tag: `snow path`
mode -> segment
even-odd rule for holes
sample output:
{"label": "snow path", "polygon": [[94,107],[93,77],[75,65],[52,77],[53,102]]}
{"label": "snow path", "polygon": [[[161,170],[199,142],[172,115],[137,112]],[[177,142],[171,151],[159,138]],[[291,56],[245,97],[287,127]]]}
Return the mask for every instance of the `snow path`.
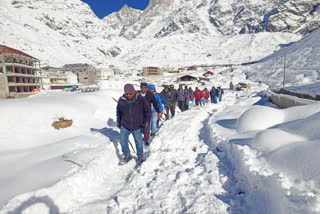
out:
{"label": "snow path", "polygon": [[153,140],[150,146],[145,152],[150,154],[147,159],[137,170],[133,169],[135,165],[134,160],[123,166],[118,166],[119,157],[121,149],[118,143],[119,137],[119,130],[111,122],[107,127],[100,129],[92,129],[85,137],[90,141],[97,141],[98,145],[91,154],[95,157],[87,163],[74,174],[63,179],[51,187],[18,196],[11,200],[0,213],[16,210],[10,213],[18,213],[23,204],[28,204],[27,213],[47,213],[47,208],[41,205],[43,198],[47,204],[55,203],[49,207],[58,207],[60,213],[76,214],[81,213],[126,213],[155,213],[159,212],[170,213],[229,213],[230,206],[235,202],[230,199],[232,194],[231,190],[223,186],[231,174],[227,160],[220,161],[216,148],[220,139],[207,123],[228,106],[236,102],[239,98],[248,96],[248,92],[231,92],[227,91],[223,102],[215,105],[208,105],[204,107],[196,107],[191,110],[178,114],[164,124],[158,134]]}

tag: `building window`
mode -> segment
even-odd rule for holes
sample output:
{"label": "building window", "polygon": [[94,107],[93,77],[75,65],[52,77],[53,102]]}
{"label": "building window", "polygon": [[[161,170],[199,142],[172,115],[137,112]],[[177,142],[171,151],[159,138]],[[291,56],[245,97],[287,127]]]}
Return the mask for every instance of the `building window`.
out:
{"label": "building window", "polygon": [[3,73],[3,69],[1,65],[0,68],[0,73]]}

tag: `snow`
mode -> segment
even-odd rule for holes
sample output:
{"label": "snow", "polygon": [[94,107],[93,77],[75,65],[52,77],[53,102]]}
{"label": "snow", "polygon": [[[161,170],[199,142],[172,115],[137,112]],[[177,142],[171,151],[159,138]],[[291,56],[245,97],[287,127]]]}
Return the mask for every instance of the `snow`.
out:
{"label": "snow", "polygon": [[[255,130],[261,130],[266,129],[282,122],[283,122],[285,115],[279,110],[272,108],[261,106],[255,106],[243,113],[237,121],[237,126],[239,127],[236,129],[240,132],[245,132]],[[267,118],[266,115],[271,115]]]}
{"label": "snow", "polygon": [[[301,86],[299,92],[303,88],[314,96],[313,84],[318,83],[320,79],[319,76],[320,61],[318,60],[320,56],[320,48],[319,44],[320,33],[320,29],[318,29],[313,32],[302,39],[294,43],[291,43],[273,54],[260,60],[255,64],[244,68],[247,72],[248,78],[253,81],[262,81],[269,85],[272,88],[278,88],[282,86],[284,61],[286,56],[286,73],[285,86],[289,87],[292,86]],[[314,85],[316,90],[318,88]],[[310,85],[311,86],[305,86],[303,85]]]}
{"label": "snow", "polygon": [[[121,155],[121,148],[119,144],[119,133],[115,121],[115,103],[112,98],[118,98],[122,93],[124,84],[129,82],[139,87],[139,77],[132,76],[128,82],[124,76],[117,77],[113,80],[99,82],[100,91],[90,93],[51,91],[24,99],[10,100],[1,100],[1,113],[0,132],[2,149],[0,159],[1,213],[96,213],[150,213],[154,212],[183,213],[313,213],[319,212],[320,191],[318,181],[320,170],[318,164],[319,158],[317,154],[320,136],[318,130],[320,118],[319,103],[315,101],[311,104],[284,109],[278,109],[265,98],[263,91],[267,89],[267,85],[250,82],[239,68],[234,68],[234,72],[226,72],[226,68],[211,69],[214,74],[206,84],[190,83],[191,87],[209,88],[213,85],[225,87],[225,94],[222,102],[201,107],[197,107],[185,112],[178,112],[174,118],[166,121],[149,147],[145,147],[146,161],[135,171],[135,159],[124,166],[117,166]],[[176,74],[160,77],[149,77],[145,81],[155,83],[160,92],[162,83],[171,83],[176,80]],[[50,124],[61,117],[73,120],[73,125],[67,129],[55,130]],[[251,83],[253,88],[240,91],[226,90],[231,79],[235,83],[240,82]],[[196,76],[201,71],[187,72]]]}

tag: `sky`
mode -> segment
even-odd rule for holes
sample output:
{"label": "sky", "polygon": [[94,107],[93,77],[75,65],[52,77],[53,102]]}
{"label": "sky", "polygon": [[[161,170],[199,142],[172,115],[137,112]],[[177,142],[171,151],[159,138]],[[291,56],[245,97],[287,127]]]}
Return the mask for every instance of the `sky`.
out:
{"label": "sky", "polygon": [[81,0],[84,2],[88,4],[92,9],[95,14],[101,19],[110,14],[116,11],[118,11],[126,4],[130,7],[143,10],[148,6],[149,0]]}

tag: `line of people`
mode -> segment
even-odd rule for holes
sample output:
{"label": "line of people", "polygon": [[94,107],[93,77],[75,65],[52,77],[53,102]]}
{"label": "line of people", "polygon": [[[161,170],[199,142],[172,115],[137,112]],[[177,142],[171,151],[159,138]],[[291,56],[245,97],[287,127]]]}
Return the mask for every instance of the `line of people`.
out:
{"label": "line of people", "polygon": [[210,92],[205,88],[202,92],[197,86],[195,91],[190,87],[185,86],[185,88],[180,84],[178,90],[174,89],[174,85],[164,86],[162,93],[157,93],[155,85],[145,83],[141,83],[139,92],[135,90],[133,84],[126,84],[124,87],[124,94],[119,98],[117,108],[117,127],[120,128],[120,143],[122,148],[122,152],[124,156],[122,163],[128,163],[132,158],[128,145],[129,139],[129,135],[132,134],[135,141],[137,152],[137,164],[141,164],[143,161],[143,144],[147,147],[150,143],[150,135],[154,137],[158,128],[160,119],[165,109],[165,119],[169,120],[169,113],[173,118],[175,115],[176,104],[182,112],[193,107],[195,102],[196,105],[203,105],[207,103],[210,96],[212,103],[217,103],[217,100],[222,101],[223,90],[219,87],[216,90],[214,86]]}
{"label": "line of people", "polygon": [[211,103],[216,103],[222,101],[222,97],[224,93],[223,89],[220,87],[215,88],[214,85],[209,92],[206,87],[203,91],[196,87],[194,92],[192,88],[185,85],[183,90],[183,85],[179,85],[178,90],[174,89],[174,84],[169,86],[165,85],[163,91],[160,93],[162,102],[165,107],[165,120],[169,119],[169,113],[173,118],[175,114],[175,108],[177,104],[179,108],[182,112],[183,111],[190,109],[194,106],[204,105],[209,103],[209,98],[211,98]]}

